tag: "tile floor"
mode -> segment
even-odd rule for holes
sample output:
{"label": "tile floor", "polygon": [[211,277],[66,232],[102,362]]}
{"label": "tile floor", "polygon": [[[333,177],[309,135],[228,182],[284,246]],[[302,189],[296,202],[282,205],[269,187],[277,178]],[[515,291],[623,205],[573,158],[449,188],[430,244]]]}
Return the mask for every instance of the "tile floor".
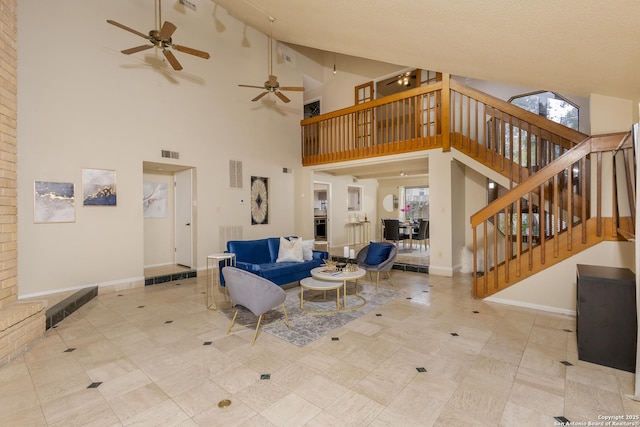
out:
{"label": "tile floor", "polygon": [[[206,276],[99,295],[48,332],[43,341],[22,356],[0,368],[0,425],[7,426],[145,425],[226,426],[555,426],[565,420],[588,423],[601,421],[600,416],[640,415],[640,404],[624,396],[633,393],[634,375],[629,373],[577,360],[575,318],[485,302],[470,298],[469,274],[447,278],[403,271],[393,271],[394,286],[405,293],[396,300],[301,349],[263,332],[251,348],[252,329],[237,326],[226,336],[227,317],[205,308]],[[218,408],[218,401],[231,399],[230,407]]]}

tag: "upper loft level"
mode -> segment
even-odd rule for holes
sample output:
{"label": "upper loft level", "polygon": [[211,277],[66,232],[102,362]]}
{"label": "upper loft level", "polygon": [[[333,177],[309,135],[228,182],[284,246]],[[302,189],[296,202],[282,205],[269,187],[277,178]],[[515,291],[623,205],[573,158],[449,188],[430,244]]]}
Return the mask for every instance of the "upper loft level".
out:
{"label": "upper loft level", "polygon": [[585,134],[546,119],[500,99],[459,83],[446,74],[436,73],[423,80],[423,85],[378,99],[372,99],[373,87],[370,83],[356,88],[356,105],[306,119],[301,121],[302,164],[306,166],[317,165],[439,148],[448,151],[453,147],[475,151],[474,157],[482,163],[493,168],[516,184],[560,155],[585,138]]}

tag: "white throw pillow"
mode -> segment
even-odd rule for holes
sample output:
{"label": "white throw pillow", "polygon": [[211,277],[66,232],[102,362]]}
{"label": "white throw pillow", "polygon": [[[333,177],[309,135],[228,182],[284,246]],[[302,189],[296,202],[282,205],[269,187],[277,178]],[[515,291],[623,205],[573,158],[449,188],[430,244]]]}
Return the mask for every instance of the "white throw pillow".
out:
{"label": "white throw pillow", "polygon": [[303,262],[303,245],[302,239],[298,239],[292,238],[290,241],[283,237],[280,237],[280,245],[278,255],[276,262]]}
{"label": "white throw pillow", "polygon": [[303,251],[303,260],[305,261],[312,260],[313,258],[313,249],[315,241],[313,239],[309,240],[304,240],[302,241]]}

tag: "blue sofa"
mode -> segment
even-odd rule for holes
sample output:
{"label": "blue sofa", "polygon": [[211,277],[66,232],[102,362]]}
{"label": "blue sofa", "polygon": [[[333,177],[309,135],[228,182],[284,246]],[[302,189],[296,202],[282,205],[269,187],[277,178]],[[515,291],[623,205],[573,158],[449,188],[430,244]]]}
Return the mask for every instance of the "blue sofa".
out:
{"label": "blue sofa", "polygon": [[264,239],[250,240],[233,240],[227,242],[227,248],[226,252],[235,254],[236,258],[236,266],[241,269],[246,270],[265,278],[279,285],[282,285],[298,281],[311,276],[310,270],[316,267],[323,265],[323,260],[329,257],[328,252],[313,250],[313,259],[300,262],[276,262],[279,253],[280,243],[280,237],[273,237]]}

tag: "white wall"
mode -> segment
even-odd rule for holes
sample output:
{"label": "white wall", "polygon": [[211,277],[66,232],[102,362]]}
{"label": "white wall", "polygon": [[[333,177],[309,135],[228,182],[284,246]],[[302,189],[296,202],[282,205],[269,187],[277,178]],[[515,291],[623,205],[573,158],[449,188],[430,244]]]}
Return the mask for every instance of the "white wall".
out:
{"label": "white wall", "polygon": [[453,276],[454,260],[453,256],[454,250],[452,232],[454,226],[453,221],[453,194],[452,167],[453,159],[452,152],[441,152],[437,150],[431,150],[429,157],[430,191],[430,263],[429,270],[430,274],[448,276]]}
{"label": "white wall", "polygon": [[[316,74],[312,76],[321,84],[317,87],[305,90],[304,95],[305,101],[321,98],[321,112],[326,113],[355,105],[355,87],[371,81],[377,80],[385,76],[403,70],[407,67],[344,55],[329,53],[324,53],[322,58],[316,56],[317,64],[324,65],[322,77]],[[296,47],[301,53],[305,53],[310,49]],[[333,71],[334,62],[336,66],[336,74]]]}
{"label": "white wall", "polygon": [[568,260],[546,269],[532,277],[517,283],[504,290],[485,299],[485,301],[496,302],[574,315],[576,310],[576,265],[581,264],[629,268],[634,271],[635,246],[633,242],[610,242],[606,241],[575,255]]}
{"label": "white wall", "polygon": [[[145,262],[144,222],[142,208],[143,161],[195,166],[197,173],[197,267],[204,267],[206,254],[220,251],[219,227],[242,225],[244,239],[296,233],[295,177],[301,173],[300,158],[299,121],[302,117],[302,93],[288,92],[292,102],[284,105],[271,94],[255,104],[251,100],[260,90],[237,87],[238,83],[261,84],[267,78],[267,37],[218,10],[216,17],[224,22],[225,31],[216,32],[212,2],[200,2],[197,14],[187,9],[165,8],[162,17],[178,26],[173,42],[211,52],[209,61],[178,52],[174,53],[185,69],[179,72],[172,71],[154,49],[128,56],[118,51],[145,43],[142,39],[105,22],[109,18],[145,33],[154,26],[153,2],[60,0],[56,2],[21,2],[18,7],[18,93],[18,155],[20,162],[18,173],[19,291],[21,298],[92,285],[124,287],[141,284]],[[118,207],[85,209],[77,202],[75,222],[63,224],[33,224],[33,181],[40,180],[76,183],[76,194],[80,194],[82,168],[112,169],[117,171]],[[252,175],[270,178],[270,224],[257,226],[250,225],[249,180]],[[274,61],[274,70],[283,85],[302,85],[302,71],[296,66]],[[228,160],[243,161],[244,189],[229,189]],[[163,159],[162,149],[180,152],[180,160]],[[248,49],[242,45],[243,30],[251,45]],[[145,59],[159,63],[160,68],[154,68]],[[283,173],[283,167],[292,168],[293,173]]]}

